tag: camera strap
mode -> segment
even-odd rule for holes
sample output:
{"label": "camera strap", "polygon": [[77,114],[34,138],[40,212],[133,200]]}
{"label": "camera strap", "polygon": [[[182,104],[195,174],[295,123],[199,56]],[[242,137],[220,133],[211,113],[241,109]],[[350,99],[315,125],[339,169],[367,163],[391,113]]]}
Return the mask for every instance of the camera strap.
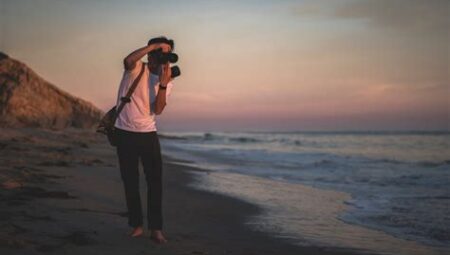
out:
{"label": "camera strap", "polygon": [[121,97],[121,102],[117,110],[116,115],[116,119],[124,107],[126,103],[132,102],[131,101],[131,96],[135,90],[144,72],[146,63],[142,63],[142,67],[138,76],[133,82],[133,83],[127,92],[126,96],[125,97]]}

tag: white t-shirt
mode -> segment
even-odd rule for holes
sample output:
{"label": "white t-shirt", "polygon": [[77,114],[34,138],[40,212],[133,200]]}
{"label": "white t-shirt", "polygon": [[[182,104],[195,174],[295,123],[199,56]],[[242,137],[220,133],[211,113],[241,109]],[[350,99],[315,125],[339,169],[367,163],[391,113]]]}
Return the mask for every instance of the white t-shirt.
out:
{"label": "white t-shirt", "polygon": [[[131,97],[131,102],[125,104],[115,123],[115,127],[129,131],[136,132],[147,132],[156,131],[156,119],[155,121],[156,114],[154,113],[156,96],[159,89],[159,76],[151,73],[146,64],[144,72],[136,88]],[[120,98],[126,96],[127,93],[133,82],[139,74],[144,63],[138,60],[135,66],[132,70],[125,70],[120,85],[116,105],[116,110],[120,104]],[[169,82],[166,89],[166,102],[168,102],[168,98],[172,88],[173,84]]]}

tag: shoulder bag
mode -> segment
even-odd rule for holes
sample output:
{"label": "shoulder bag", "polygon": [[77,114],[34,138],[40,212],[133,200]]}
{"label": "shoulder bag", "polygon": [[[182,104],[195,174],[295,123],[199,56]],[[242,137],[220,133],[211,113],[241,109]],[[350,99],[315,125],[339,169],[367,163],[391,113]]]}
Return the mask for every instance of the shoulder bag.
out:
{"label": "shoulder bag", "polygon": [[131,102],[131,96],[136,88],[144,72],[145,68],[145,63],[143,63],[138,77],[134,80],[125,97],[122,97],[119,107],[116,110],[116,106],[112,107],[102,118],[96,130],[98,132],[106,135],[111,146],[117,146],[117,132],[115,126],[115,122],[118,116],[124,107],[126,103]]}

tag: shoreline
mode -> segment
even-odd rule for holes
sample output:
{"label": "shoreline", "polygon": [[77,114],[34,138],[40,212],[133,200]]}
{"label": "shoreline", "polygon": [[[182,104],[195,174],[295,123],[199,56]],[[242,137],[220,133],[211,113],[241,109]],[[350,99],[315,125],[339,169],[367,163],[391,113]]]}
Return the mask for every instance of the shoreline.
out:
{"label": "shoreline", "polygon": [[[225,195],[257,206],[261,210],[247,218],[246,226],[255,230],[266,233],[275,238],[283,237],[284,241],[303,247],[333,247],[332,250],[343,249],[347,251],[362,254],[413,254],[417,255],[440,254],[446,254],[449,250],[440,246],[430,246],[411,240],[392,235],[376,228],[370,228],[364,225],[346,221],[344,216],[351,210],[352,198],[351,194],[331,189],[323,189],[302,184],[289,182],[236,172],[203,169],[199,172],[197,168],[202,168],[202,164],[191,161],[186,156],[188,152],[183,152],[183,159],[171,158],[183,167],[195,169],[195,183],[190,186],[196,189]],[[208,162],[204,163],[208,166]]]}
{"label": "shoreline", "polygon": [[[300,246],[290,243],[288,239],[274,236],[269,233],[251,229],[246,223],[249,218],[261,214],[264,210],[257,205],[238,198],[209,191],[197,189],[189,186],[192,183],[196,173],[204,173],[208,174],[210,170],[176,164],[178,163],[176,159],[164,156],[165,167],[180,176],[175,179],[185,179],[187,183],[177,187],[190,194],[202,199],[194,202],[196,206],[208,209],[215,208],[209,212],[205,209],[199,217],[210,219],[213,221],[220,221],[227,222],[222,226],[215,226],[214,231],[209,231],[210,227],[209,222],[201,222],[201,225],[195,226],[199,232],[208,232],[208,238],[213,239],[218,242],[222,242],[224,247],[231,242],[223,239],[228,239],[233,241],[233,247],[239,247],[240,251],[254,252],[254,254],[344,254],[376,254],[367,252],[362,253],[352,249],[332,247],[308,246]],[[200,203],[207,201],[215,204],[205,205]],[[177,185],[173,181],[169,181],[168,185]],[[239,208],[239,212],[235,211],[229,208]],[[191,209],[198,211],[199,207]],[[220,252],[219,248],[216,252]]]}

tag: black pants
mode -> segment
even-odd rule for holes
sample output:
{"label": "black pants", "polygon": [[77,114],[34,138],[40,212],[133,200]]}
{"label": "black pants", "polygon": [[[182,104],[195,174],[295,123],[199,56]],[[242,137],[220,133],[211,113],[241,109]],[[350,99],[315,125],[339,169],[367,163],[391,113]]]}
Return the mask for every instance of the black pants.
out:
{"label": "black pants", "polygon": [[140,158],[143,166],[147,184],[147,209],[148,229],[162,229],[162,160],[159,140],[156,131],[143,133],[132,132],[124,130],[117,129],[117,138],[118,136],[117,151],[119,161],[121,177],[123,181],[125,191],[126,203],[128,210],[128,225],[132,227],[143,226],[143,220],[142,209],[139,188],[139,174],[138,167]]}

